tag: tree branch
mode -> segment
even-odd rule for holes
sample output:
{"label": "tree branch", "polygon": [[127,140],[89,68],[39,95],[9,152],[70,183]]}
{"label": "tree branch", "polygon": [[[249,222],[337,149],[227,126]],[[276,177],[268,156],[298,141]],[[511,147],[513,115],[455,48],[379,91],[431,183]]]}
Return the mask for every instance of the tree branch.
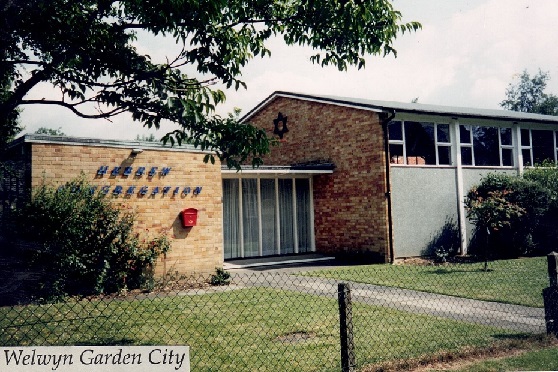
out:
{"label": "tree branch", "polygon": [[99,114],[86,114],[76,109],[76,106],[86,102],[81,102],[73,104],[67,103],[62,101],[48,100],[22,100],[21,103],[23,105],[40,104],[51,105],[56,105],[61,106],[70,110],[79,117],[89,119],[104,119],[112,117],[128,111],[123,108],[116,108],[110,111],[106,112],[102,112]]}

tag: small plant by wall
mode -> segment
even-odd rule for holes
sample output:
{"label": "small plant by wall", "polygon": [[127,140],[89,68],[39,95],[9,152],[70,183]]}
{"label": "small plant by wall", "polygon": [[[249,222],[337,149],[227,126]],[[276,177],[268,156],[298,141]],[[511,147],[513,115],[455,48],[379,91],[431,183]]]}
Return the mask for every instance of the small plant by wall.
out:
{"label": "small plant by wall", "polygon": [[166,236],[162,235],[151,236],[137,233],[134,229],[134,214],[122,211],[110,201],[110,197],[97,192],[84,180],[79,178],[59,188],[43,185],[35,190],[30,201],[17,211],[17,234],[19,238],[33,243],[38,248],[32,253],[31,264],[41,272],[40,287],[34,296],[47,300],[51,300],[67,296],[82,296],[116,292],[143,287],[152,280],[152,268],[157,257],[169,251],[170,244]]}

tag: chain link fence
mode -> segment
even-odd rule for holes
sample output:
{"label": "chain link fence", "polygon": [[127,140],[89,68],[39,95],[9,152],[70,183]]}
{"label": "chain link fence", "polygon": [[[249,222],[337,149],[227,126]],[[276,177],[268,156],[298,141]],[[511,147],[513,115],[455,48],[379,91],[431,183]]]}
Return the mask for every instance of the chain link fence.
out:
{"label": "chain link fence", "polygon": [[440,265],[425,261],[393,265],[385,264],[354,266],[310,267],[291,267],[287,269],[251,269],[230,270],[230,279],[223,272],[212,277],[196,276],[165,281],[150,292],[130,292],[117,295],[67,300],[63,302],[44,304],[30,302],[0,306],[0,345],[5,346],[46,345],[190,345],[191,371],[309,371],[376,370],[387,364],[490,347],[502,343],[546,333],[542,291],[548,285],[547,262],[545,257],[489,262],[487,269],[482,262],[466,262]]}

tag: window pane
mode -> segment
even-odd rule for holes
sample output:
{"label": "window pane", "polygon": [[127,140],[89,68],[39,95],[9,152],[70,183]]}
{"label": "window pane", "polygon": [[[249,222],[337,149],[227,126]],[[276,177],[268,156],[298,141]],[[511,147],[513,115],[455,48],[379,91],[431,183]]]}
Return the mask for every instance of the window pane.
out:
{"label": "window pane", "polygon": [[513,144],[512,136],[512,132],[511,128],[500,128],[500,131],[501,145],[506,146],[512,146]]}
{"label": "window pane", "polygon": [[534,161],[534,164],[539,164],[545,161],[551,160],[550,161],[554,162],[554,145],[553,132],[544,130],[532,130],[532,145]]}
{"label": "window pane", "polygon": [[438,157],[439,165],[451,165],[451,147],[449,146],[438,146]]}
{"label": "window pane", "polygon": [[240,257],[241,255],[240,243],[239,204],[239,179],[223,179],[223,223],[224,245],[224,259]]}
{"label": "window pane", "polygon": [[437,127],[437,140],[438,142],[449,143],[451,142],[450,137],[449,124],[439,124],[435,127]]}
{"label": "window pane", "polygon": [[461,159],[462,165],[473,165],[472,156],[472,148],[470,147],[461,147]]}
{"label": "window pane", "polygon": [[471,126],[465,125],[460,125],[460,143],[466,144],[470,144],[471,142]]}
{"label": "window pane", "polygon": [[531,153],[530,149],[523,149],[522,152],[523,161],[523,165],[532,165],[531,154]]}
{"label": "window pane", "polygon": [[307,252],[311,251],[311,235],[310,212],[310,181],[307,179],[296,179],[295,183],[296,187],[296,205],[297,225],[298,247],[298,252]]}
{"label": "window pane", "polygon": [[279,201],[280,223],[280,254],[294,253],[294,237],[293,208],[293,196],[292,179],[279,179]]}
{"label": "window pane", "polygon": [[473,148],[475,159],[475,166],[500,166],[499,152],[498,133],[497,128],[491,127],[481,127],[477,126],[472,128],[473,134]]}
{"label": "window pane", "polygon": [[405,134],[405,146],[406,150],[407,164],[416,164],[420,165],[425,164],[432,165],[436,165],[434,135],[434,124],[429,123],[409,122],[404,122]]}
{"label": "window pane", "polygon": [[530,138],[528,129],[521,129],[521,135],[520,133],[521,139],[521,146],[531,146]]}
{"label": "window pane", "polygon": [[512,166],[514,165],[513,154],[513,150],[511,149],[502,149],[502,165],[505,166]]}
{"label": "window pane", "polygon": [[404,164],[403,151],[403,145],[397,145],[391,144],[389,145],[390,159],[390,163],[395,164]]}
{"label": "window pane", "polygon": [[388,128],[389,138],[391,140],[403,140],[402,133],[401,122],[399,121],[393,121],[388,124]]}
{"label": "window pane", "polygon": [[244,257],[259,256],[259,230],[257,200],[257,179],[242,179],[242,214],[244,246]]}
{"label": "window pane", "polygon": [[260,183],[261,191],[261,203],[262,225],[262,255],[270,255],[277,254],[277,234],[276,230],[277,224],[275,188],[275,179],[261,179]]}

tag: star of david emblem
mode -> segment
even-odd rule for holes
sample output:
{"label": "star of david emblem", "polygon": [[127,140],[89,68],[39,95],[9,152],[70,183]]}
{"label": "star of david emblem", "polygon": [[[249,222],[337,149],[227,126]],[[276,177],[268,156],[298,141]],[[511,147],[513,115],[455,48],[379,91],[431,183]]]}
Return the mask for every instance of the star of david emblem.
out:
{"label": "star of david emblem", "polygon": [[[278,135],[280,139],[283,139],[283,135],[289,131],[287,127],[287,116],[283,116],[281,112],[279,112],[277,118],[273,120],[274,125],[274,129],[273,133]],[[281,123],[281,127],[280,128],[279,123]]]}

